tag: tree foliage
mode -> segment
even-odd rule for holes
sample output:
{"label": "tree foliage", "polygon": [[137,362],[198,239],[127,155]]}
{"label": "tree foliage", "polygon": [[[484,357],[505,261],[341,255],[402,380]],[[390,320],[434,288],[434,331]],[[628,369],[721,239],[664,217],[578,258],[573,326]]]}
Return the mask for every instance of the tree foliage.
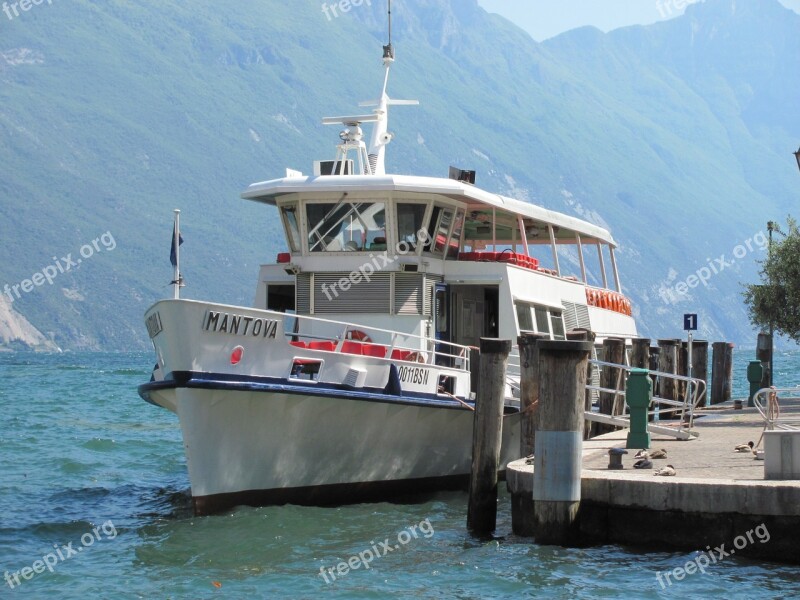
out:
{"label": "tree foliage", "polygon": [[743,296],[748,309],[750,319],[753,324],[767,330],[771,322],[776,332],[785,335],[800,344],[800,233],[797,222],[789,216],[787,220],[788,233],[785,233],[776,228],[767,258],[761,262],[761,283],[746,286]]}

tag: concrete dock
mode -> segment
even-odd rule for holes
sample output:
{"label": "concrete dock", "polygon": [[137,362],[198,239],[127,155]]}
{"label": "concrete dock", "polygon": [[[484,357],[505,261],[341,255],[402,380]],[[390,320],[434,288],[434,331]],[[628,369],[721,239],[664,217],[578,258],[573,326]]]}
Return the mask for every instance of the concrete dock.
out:
{"label": "concrete dock", "polygon": [[[724,545],[723,552],[800,564],[800,481],[768,481],[764,479],[764,460],[756,460],[752,453],[734,452],[735,445],[759,441],[764,425],[756,409],[735,410],[730,403],[696,412],[695,429],[700,436],[690,441],[680,441],[664,436],[653,435],[651,449],[667,449],[668,459],[653,461],[653,470],[633,470],[635,448],[623,457],[624,470],[609,470],[608,449],[626,447],[627,430],[612,432],[584,442],[581,484],[580,531],[585,543],[619,543],[652,547],[704,551]],[[513,530],[519,535],[532,535],[530,515],[532,511],[533,465],[521,459],[507,465],[507,487],[512,495]],[[676,477],[654,477],[655,470],[668,464],[675,466]]]}

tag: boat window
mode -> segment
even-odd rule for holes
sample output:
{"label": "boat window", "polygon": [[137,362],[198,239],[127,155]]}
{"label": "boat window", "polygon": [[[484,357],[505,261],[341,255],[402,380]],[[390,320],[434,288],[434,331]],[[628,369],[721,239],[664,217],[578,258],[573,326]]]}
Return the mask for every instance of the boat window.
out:
{"label": "boat window", "polygon": [[448,242],[448,238],[453,221],[454,210],[435,206],[432,215],[428,232],[430,239],[428,251],[434,254],[443,255],[445,247]]}
{"label": "boat window", "polygon": [[539,306],[535,306],[535,314],[537,330],[540,333],[548,335],[550,334],[549,319],[547,308]]}
{"label": "boat window", "polygon": [[297,206],[293,204],[294,205],[283,206],[281,209],[281,214],[287,239],[292,252],[300,252],[300,236],[297,218]]}
{"label": "boat window", "polygon": [[427,206],[426,204],[409,204],[397,204],[397,234],[398,246],[403,243],[407,244],[411,251],[415,250],[418,242],[418,235],[421,231],[424,235],[424,224],[423,222]]}
{"label": "boat window", "polygon": [[452,234],[449,245],[447,255],[448,258],[456,258],[459,253],[460,243],[464,226],[465,216],[465,210],[459,210],[454,223]]}
{"label": "boat window", "polygon": [[520,331],[533,332],[534,330],[533,320],[531,310],[531,306],[525,303],[517,302],[515,305]]}
{"label": "boat window", "polygon": [[549,337],[556,340],[564,340],[566,339],[563,315],[561,311],[542,306],[519,301],[515,301],[516,314],[520,332],[535,332]]}
{"label": "boat window", "polygon": [[385,203],[362,201],[347,201],[343,199],[337,203],[306,203],[306,213],[308,228],[308,246],[310,252],[369,251],[386,249],[385,212]]}
{"label": "boat window", "polygon": [[563,317],[561,312],[552,311],[551,316],[551,321],[552,325],[553,339],[558,340],[565,340],[566,338]]}
{"label": "boat window", "polygon": [[267,283],[267,309],[279,312],[284,312],[295,309],[295,284],[279,284]]}

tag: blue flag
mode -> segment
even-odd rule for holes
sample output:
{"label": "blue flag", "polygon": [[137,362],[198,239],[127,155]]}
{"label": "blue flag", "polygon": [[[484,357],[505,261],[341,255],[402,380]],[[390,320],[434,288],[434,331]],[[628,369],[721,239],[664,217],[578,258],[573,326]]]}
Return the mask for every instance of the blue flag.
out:
{"label": "blue flag", "polygon": [[[176,232],[175,227],[176,229],[177,224],[175,224],[173,230],[171,249],[170,256],[170,261],[173,266],[177,266],[177,255],[175,242]],[[184,241],[179,232],[178,235],[178,244],[182,245]]]}

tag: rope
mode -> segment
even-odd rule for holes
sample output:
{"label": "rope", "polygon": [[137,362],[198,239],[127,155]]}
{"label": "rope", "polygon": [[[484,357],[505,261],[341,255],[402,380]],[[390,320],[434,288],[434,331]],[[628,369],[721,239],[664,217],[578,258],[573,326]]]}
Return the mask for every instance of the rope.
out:
{"label": "rope", "polygon": [[539,403],[538,399],[531,404],[523,410],[522,410],[517,413],[511,413],[503,416],[503,418],[507,418],[513,416],[525,414],[533,412],[534,409],[538,407],[538,403]]}
{"label": "rope", "polygon": [[779,399],[776,391],[771,391],[768,396],[767,417],[760,437],[757,443],[754,447],[754,451],[759,448],[763,440],[764,434],[771,423],[780,417],[780,408]]}
{"label": "rope", "polygon": [[475,412],[475,408],[454,395],[448,392],[441,387],[440,387],[438,391],[441,394],[445,395],[458,402],[466,408]]}

